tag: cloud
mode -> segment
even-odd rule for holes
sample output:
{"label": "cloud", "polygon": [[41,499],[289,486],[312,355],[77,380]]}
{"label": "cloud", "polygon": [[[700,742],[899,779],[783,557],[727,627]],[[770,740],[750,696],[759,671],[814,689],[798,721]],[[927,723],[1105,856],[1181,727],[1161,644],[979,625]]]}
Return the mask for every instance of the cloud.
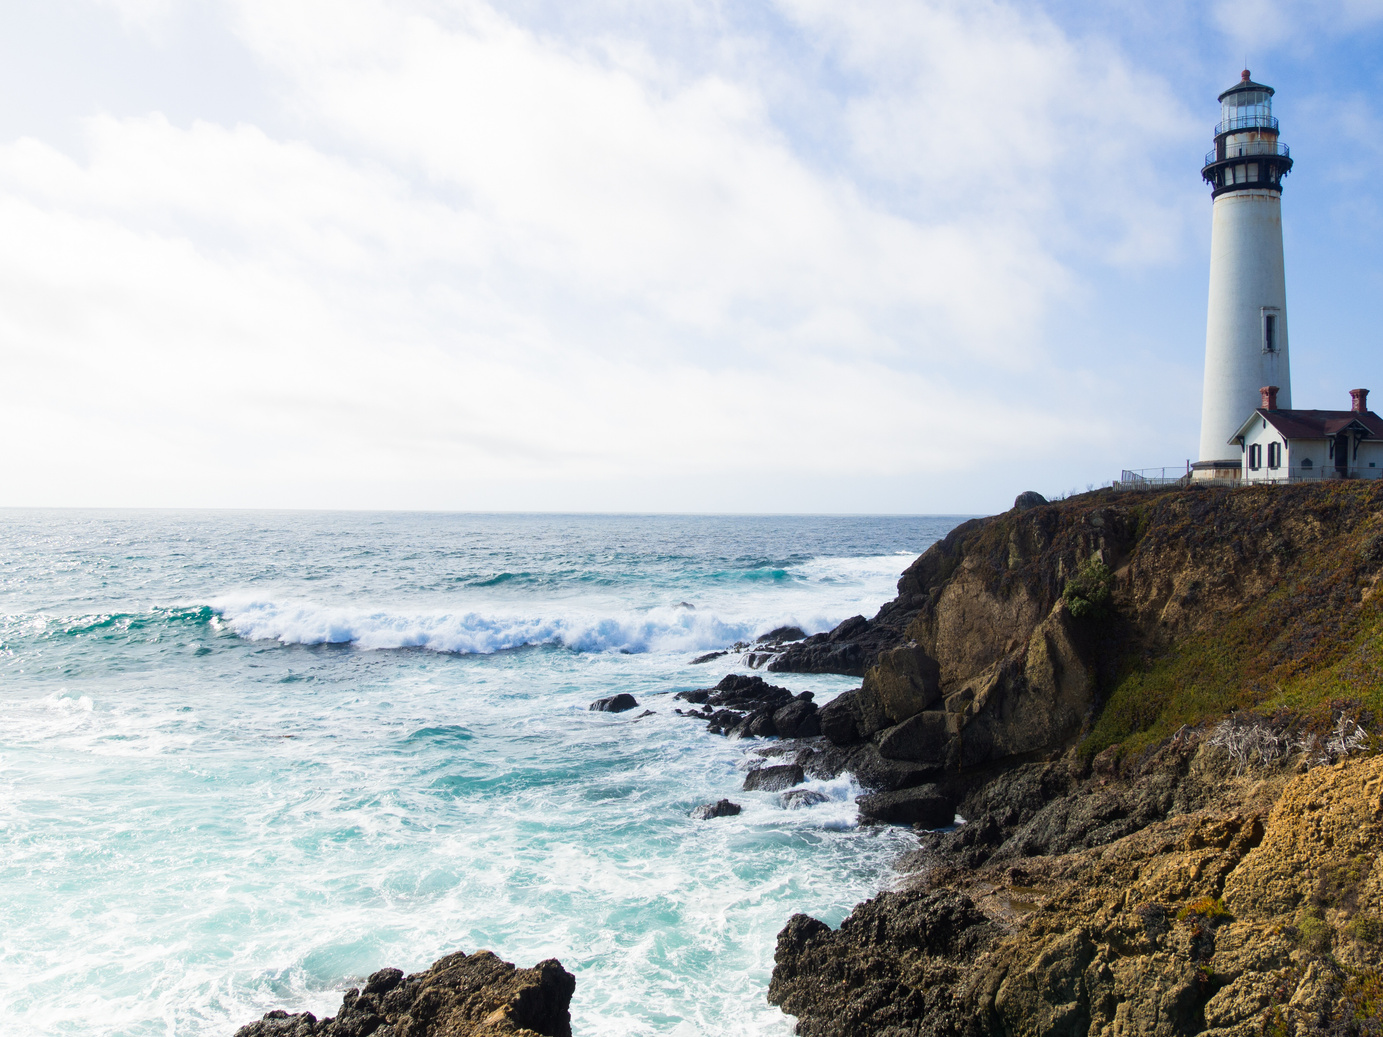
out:
{"label": "cloud", "polygon": [[[1091,291],[1080,271],[1090,263],[1137,268],[1168,262],[1181,248],[1187,197],[1130,156],[1180,144],[1194,131],[1166,84],[1132,66],[1115,47],[1070,37],[1049,20],[1003,4],[840,5],[784,0],[777,17],[830,71],[783,61],[775,43],[723,24],[717,53],[662,59],[646,36],[540,34],[484,3],[234,2],[228,17],[274,84],[290,131],[143,115],[90,117],[79,155],[31,138],[0,147],[0,348],[26,390],[0,431],[46,442],[15,475],[11,492],[71,502],[501,507],[544,499],[547,506],[735,507],[734,476],[767,459],[798,495],[778,506],[858,511],[809,487],[845,478],[930,479],[974,498],[992,466],[1037,465],[1056,452],[1089,459],[1117,424],[1080,406],[1127,375],[1119,361],[1092,372],[1045,332],[1052,311],[1079,307]],[[834,93],[816,137],[803,138],[793,95]],[[116,462],[80,444],[119,444]],[[1136,435],[1137,411],[1117,427]],[[778,65],[744,66],[746,53]]]}

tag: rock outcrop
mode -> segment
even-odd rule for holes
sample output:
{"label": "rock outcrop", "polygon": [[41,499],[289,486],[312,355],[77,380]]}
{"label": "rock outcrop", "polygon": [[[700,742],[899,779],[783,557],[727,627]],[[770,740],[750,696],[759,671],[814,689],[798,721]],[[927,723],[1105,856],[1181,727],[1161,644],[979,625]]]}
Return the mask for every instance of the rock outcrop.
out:
{"label": "rock outcrop", "polygon": [[1287,767],[1236,777],[1221,750],[1190,736],[1121,774],[1083,772],[1077,758],[1021,768],[992,782],[969,801],[977,821],[934,838],[921,859],[931,867],[906,888],[868,900],[836,930],[797,915],[780,934],[769,998],[798,1018],[797,1033],[817,1037],[924,1034],[972,1037],[1023,1034],[1155,1035],[1376,1034],[1383,1030],[1383,758],[1352,759],[1307,770],[1300,758]]}
{"label": "rock outcrop", "polygon": [[528,969],[519,969],[486,950],[469,955],[455,954],[440,959],[427,970],[405,977],[399,969],[386,968],[371,975],[364,987],[347,991],[338,1015],[319,1020],[310,1013],[273,1012],[235,1032],[237,1037],[476,1037],[571,1037],[569,1006],[576,980],[553,958]]}
{"label": "rock outcrop", "polygon": [[[1381,612],[1373,593],[1383,567],[1383,484],[1358,482],[1230,490],[1184,490],[1145,494],[1104,491],[1050,504],[1031,500],[1003,515],[963,523],[911,564],[898,583],[898,596],[869,621],[859,616],[792,646],[770,664],[769,670],[861,674],[863,686],[820,709],[819,730],[838,747],[872,743],[883,757],[944,773],[974,769],[1062,750],[1102,718],[1109,742],[1141,729],[1176,729],[1170,713],[1133,689],[1106,711],[1112,696],[1181,651],[1189,671],[1216,678],[1225,708],[1244,708],[1268,697],[1303,665],[1327,662]],[[1192,650],[1208,656],[1211,668],[1188,659]],[[1187,682],[1173,674],[1163,685]]]}

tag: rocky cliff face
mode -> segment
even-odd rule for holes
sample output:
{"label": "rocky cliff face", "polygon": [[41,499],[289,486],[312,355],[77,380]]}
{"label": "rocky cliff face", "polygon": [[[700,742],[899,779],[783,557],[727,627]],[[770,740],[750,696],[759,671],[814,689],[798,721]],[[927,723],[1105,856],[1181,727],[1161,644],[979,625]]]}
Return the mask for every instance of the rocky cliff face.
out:
{"label": "rocky cliff face", "polygon": [[773,669],[828,669],[831,658],[850,660],[863,685],[820,710],[819,728],[834,747],[798,749],[803,765],[824,754],[882,761],[925,798],[944,796],[968,821],[950,832],[924,834],[907,885],[859,906],[837,931],[799,915],[780,934],[769,999],[796,1017],[805,1035],[1108,1035],[1383,1033],[1383,759],[1368,757],[1362,729],[1383,721],[1383,611],[1377,590],[1383,563],[1383,484],[1341,483],[1279,488],[1093,494],[963,524],[905,571],[896,597],[872,620],[857,619],[784,652]]}
{"label": "rocky cliff face", "polygon": [[1300,772],[1304,761],[1236,777],[1223,749],[1195,736],[1179,740],[1123,774],[1083,772],[1078,758],[1020,768],[978,790],[966,804],[976,820],[953,833],[935,837],[923,856],[931,870],[905,888],[862,904],[836,931],[800,914],[780,934],[769,999],[798,1017],[798,1033],[820,1037],[910,1034],[983,1035],[1376,1034],[1383,1031],[1383,976],[1379,967],[1383,925],[1383,758],[1349,759]]}
{"label": "rocky cliff face", "polygon": [[[1213,690],[1229,709],[1257,706],[1309,663],[1318,668],[1339,657],[1364,627],[1383,618],[1373,594],[1383,562],[1383,489],[1373,482],[1250,490],[1188,490],[1149,494],[1098,493],[965,523],[922,555],[901,577],[898,596],[869,621],[857,618],[788,650],[769,666],[777,671],[820,670],[863,674],[862,688],[823,709],[822,730],[838,746],[872,742],[883,757],[946,772],[1062,749],[1104,718],[1107,742],[1170,723],[1175,711],[1160,713],[1182,677],[1168,671],[1168,659],[1194,651],[1220,657]],[[1131,690],[1112,712],[1103,708],[1122,689],[1142,685],[1148,673],[1162,682],[1146,696]],[[1081,582],[1103,584],[1110,600],[1096,604],[1080,596]]]}

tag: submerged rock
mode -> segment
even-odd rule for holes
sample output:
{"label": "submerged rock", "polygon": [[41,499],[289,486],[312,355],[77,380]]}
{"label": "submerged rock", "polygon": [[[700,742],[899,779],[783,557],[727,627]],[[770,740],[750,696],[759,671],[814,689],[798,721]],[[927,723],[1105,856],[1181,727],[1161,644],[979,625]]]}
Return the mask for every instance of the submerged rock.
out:
{"label": "submerged rock", "polygon": [[741,806],[727,799],[722,799],[713,804],[705,804],[698,806],[692,810],[690,815],[693,820],[708,820],[713,818],[739,815],[742,810]]}
{"label": "submerged rock", "polygon": [[614,696],[599,699],[591,703],[589,707],[589,711],[622,712],[638,707],[639,703],[631,694],[621,693]]}
{"label": "submerged rock", "polygon": [[799,809],[830,801],[829,797],[822,793],[808,789],[791,789],[781,794],[780,801],[786,809]]}
{"label": "submerged rock", "polygon": [[787,764],[763,767],[749,772],[746,776],[743,786],[744,791],[780,791],[801,783],[805,780],[805,774],[802,767],[796,764]]}
{"label": "submerged rock", "polygon": [[405,977],[401,969],[387,968],[372,974],[363,988],[347,991],[338,1015],[319,1020],[310,1013],[289,1014],[279,1009],[236,1031],[235,1037],[364,1037],[371,1034],[393,1037],[496,1037],[511,1034],[521,1037],[571,1037],[569,1004],[575,989],[575,978],[553,958],[528,969],[519,969],[486,950],[470,955],[460,953],[441,958],[427,970]]}

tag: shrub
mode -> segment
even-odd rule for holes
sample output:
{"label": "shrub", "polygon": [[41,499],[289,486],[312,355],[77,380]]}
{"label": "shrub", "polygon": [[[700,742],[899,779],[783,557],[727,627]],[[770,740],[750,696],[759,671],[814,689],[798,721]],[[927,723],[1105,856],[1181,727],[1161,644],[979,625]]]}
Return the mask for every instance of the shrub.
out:
{"label": "shrub", "polygon": [[1061,595],[1072,616],[1079,620],[1100,620],[1107,617],[1114,579],[1112,570],[1096,557],[1082,564],[1065,586]]}

